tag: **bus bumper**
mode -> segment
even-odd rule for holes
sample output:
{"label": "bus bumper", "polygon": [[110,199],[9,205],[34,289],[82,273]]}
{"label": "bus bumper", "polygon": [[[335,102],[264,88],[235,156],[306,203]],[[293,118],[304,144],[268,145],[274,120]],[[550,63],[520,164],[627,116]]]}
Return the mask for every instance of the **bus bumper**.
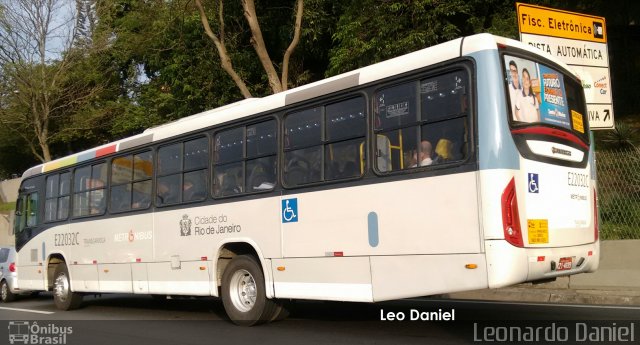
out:
{"label": "bus bumper", "polygon": [[594,272],[599,267],[600,241],[592,243],[567,247],[518,248],[503,240],[487,240],[485,244],[487,259],[489,288],[496,288],[508,286],[520,283],[547,279],[581,273]]}

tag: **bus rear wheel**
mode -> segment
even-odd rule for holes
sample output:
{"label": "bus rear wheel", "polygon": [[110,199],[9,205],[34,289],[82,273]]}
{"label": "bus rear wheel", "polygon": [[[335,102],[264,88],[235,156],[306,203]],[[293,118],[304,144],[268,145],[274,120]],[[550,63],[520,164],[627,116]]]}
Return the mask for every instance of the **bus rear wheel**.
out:
{"label": "bus rear wheel", "polygon": [[54,282],[53,286],[54,302],[57,308],[61,310],[70,310],[78,308],[82,301],[82,295],[76,292],[73,292],[70,287],[70,280],[67,266],[63,263],[57,265],[54,275]]}
{"label": "bus rear wheel", "polygon": [[245,255],[239,255],[232,259],[224,271],[222,279],[222,299],[225,310],[231,321],[238,325],[245,326],[251,326],[270,321],[280,310],[277,303],[272,300],[266,298],[264,276],[261,267],[253,256]]}

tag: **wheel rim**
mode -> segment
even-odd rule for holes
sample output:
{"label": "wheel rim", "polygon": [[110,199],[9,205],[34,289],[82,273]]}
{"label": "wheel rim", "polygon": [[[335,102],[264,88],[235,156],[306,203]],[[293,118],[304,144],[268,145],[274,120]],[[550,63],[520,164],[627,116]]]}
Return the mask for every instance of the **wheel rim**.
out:
{"label": "wheel rim", "polygon": [[7,299],[8,293],[8,288],[7,284],[3,282],[1,286],[0,287],[0,294],[2,301],[5,301]]}
{"label": "wheel rim", "polygon": [[60,273],[62,274],[59,274],[55,281],[54,286],[54,292],[55,296],[59,301],[64,302],[67,300],[69,292],[69,283],[67,277],[65,273]]}
{"label": "wheel rim", "polygon": [[242,269],[235,272],[231,278],[230,289],[230,297],[232,303],[236,309],[242,312],[248,312],[254,307],[257,296],[257,286],[254,277],[246,270]]}

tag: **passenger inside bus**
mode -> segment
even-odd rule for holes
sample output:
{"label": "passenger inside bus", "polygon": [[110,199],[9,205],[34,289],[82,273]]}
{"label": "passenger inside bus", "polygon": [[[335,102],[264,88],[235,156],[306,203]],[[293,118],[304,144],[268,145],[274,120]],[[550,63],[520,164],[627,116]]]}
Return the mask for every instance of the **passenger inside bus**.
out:
{"label": "passenger inside bus", "polygon": [[[205,184],[202,178],[192,177],[186,177],[185,175],[185,179],[183,185],[183,201],[190,201],[201,200],[206,197],[206,191],[204,185]],[[201,177],[203,175],[198,175]]]}
{"label": "passenger inside bus", "polygon": [[427,166],[433,164],[432,155],[433,150],[430,142],[426,140],[422,140],[420,146],[419,150],[416,152],[414,151],[412,163],[414,163],[410,167],[414,168],[420,166]]}
{"label": "passenger inside bus", "polygon": [[173,190],[173,186],[163,181],[158,183],[157,188],[157,198],[160,205],[175,203],[178,202],[178,197],[177,193]]}
{"label": "passenger inside bus", "polygon": [[249,188],[253,191],[269,190],[274,188],[276,180],[275,175],[275,170],[271,163],[273,163],[267,159],[265,160],[257,160],[260,161],[255,163],[249,175],[247,186]]}
{"label": "passenger inside bus", "polygon": [[436,157],[433,162],[437,164],[449,161],[454,159],[453,150],[453,143],[450,139],[443,138],[438,141],[435,149]]}
{"label": "passenger inside bus", "polygon": [[237,194],[242,192],[242,178],[238,178],[242,173],[240,172],[241,166],[239,168],[233,167],[225,169],[221,169],[221,171],[216,172],[216,177],[214,183],[214,194],[217,196],[225,196]]}

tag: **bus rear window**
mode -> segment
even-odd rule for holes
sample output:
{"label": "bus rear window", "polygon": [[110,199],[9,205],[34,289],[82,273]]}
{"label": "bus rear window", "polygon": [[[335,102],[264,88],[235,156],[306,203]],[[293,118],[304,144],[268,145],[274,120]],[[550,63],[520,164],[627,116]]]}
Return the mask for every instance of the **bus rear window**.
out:
{"label": "bus rear window", "polygon": [[586,142],[588,141],[588,128],[583,90],[579,83],[555,69],[540,63],[527,59],[508,55],[504,55],[504,62],[506,79],[509,97],[510,115],[512,126],[516,127],[529,124],[538,124],[551,125],[569,130]]}

